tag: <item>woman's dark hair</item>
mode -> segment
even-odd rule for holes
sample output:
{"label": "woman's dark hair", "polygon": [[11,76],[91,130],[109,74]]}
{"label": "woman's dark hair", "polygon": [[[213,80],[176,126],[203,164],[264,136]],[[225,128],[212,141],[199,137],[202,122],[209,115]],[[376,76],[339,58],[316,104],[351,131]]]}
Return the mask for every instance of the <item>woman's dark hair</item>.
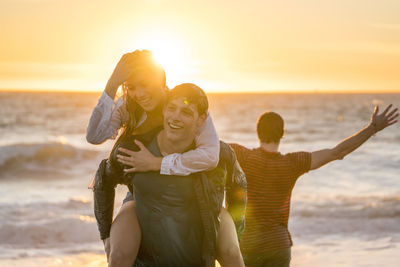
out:
{"label": "woman's dark hair", "polygon": [[113,160],[113,156],[116,151],[115,151],[119,146],[120,143],[124,141],[128,137],[129,137],[137,126],[137,122],[142,116],[144,112],[143,108],[139,105],[137,104],[135,100],[126,95],[124,95],[124,99],[126,106],[126,107],[128,114],[128,118],[126,122],[122,125],[122,132],[114,144],[110,154],[110,160],[114,161]]}

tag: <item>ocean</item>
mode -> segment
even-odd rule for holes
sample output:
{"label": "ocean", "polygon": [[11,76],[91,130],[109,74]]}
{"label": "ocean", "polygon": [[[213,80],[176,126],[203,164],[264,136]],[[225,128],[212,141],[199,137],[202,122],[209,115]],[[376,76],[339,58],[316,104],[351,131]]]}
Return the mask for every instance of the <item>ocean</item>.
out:
{"label": "ocean", "polygon": [[[86,188],[101,159],[107,157],[114,141],[108,141],[100,146],[86,143],[85,132],[90,115],[101,93],[0,92],[0,266],[105,266],[106,261],[93,213],[92,192]],[[368,142],[343,160],[334,162],[302,176],[298,181],[293,192],[289,228],[293,236],[292,266],[399,266],[400,256],[400,124],[396,124],[372,137]],[[281,152],[312,151],[332,147],[341,140],[355,133],[368,124],[374,105],[380,105],[381,109],[391,103],[400,107],[400,94],[209,94],[210,111],[220,138],[228,142],[237,142],[252,148],[258,145],[255,129],[257,117],[265,110],[278,112],[285,119],[285,135],[281,145]],[[127,190],[121,185],[117,190],[116,212]]]}

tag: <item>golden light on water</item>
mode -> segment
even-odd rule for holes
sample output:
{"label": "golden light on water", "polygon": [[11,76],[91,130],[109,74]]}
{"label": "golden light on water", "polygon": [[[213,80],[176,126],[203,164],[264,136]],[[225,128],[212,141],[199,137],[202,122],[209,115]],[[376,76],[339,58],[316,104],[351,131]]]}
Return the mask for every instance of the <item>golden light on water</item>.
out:
{"label": "golden light on water", "polygon": [[67,143],[67,139],[63,136],[59,136],[58,138],[58,142],[63,145],[65,145]]}
{"label": "golden light on water", "polygon": [[95,223],[96,221],[96,219],[90,216],[79,215],[79,217],[78,215],[79,220],[90,223],[90,222]]}

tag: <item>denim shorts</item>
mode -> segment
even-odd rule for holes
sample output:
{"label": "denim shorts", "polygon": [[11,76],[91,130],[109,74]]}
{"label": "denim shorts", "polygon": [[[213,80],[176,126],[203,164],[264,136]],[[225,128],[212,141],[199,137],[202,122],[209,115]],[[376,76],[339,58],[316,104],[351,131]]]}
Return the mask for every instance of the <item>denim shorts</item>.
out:
{"label": "denim shorts", "polygon": [[123,199],[123,204],[127,203],[125,202],[133,201],[135,200],[133,194],[129,191],[128,191],[124,200]]}

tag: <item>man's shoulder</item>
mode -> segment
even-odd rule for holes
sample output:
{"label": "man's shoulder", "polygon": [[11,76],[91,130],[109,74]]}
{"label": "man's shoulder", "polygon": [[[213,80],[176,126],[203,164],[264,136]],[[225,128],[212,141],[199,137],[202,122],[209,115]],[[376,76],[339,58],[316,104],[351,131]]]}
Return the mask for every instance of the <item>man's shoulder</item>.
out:
{"label": "man's shoulder", "polygon": [[240,144],[236,143],[229,143],[229,145],[233,150],[236,154],[236,155],[240,155],[242,156],[246,155],[254,150],[255,149],[251,149],[244,146]]}
{"label": "man's shoulder", "polygon": [[301,151],[296,151],[298,152],[294,152],[288,153],[284,155],[283,156],[288,159],[291,165],[295,168],[302,171],[300,172],[303,173],[309,171],[311,162],[311,157],[312,153],[311,152]]}
{"label": "man's shoulder", "polygon": [[219,161],[220,163],[224,161],[232,161],[235,157],[235,153],[231,147],[226,143],[222,141],[220,141],[220,148]]}
{"label": "man's shoulder", "polygon": [[238,151],[250,151],[250,149],[240,144],[236,143],[229,143],[229,145],[235,152]]}
{"label": "man's shoulder", "polygon": [[232,151],[232,149],[230,145],[231,144],[229,144],[225,142],[220,140],[220,152],[227,151]]}
{"label": "man's shoulder", "polygon": [[282,156],[288,158],[293,159],[293,158],[295,159],[301,157],[311,157],[311,152],[303,151],[297,151],[295,152],[291,152],[284,154],[282,154]]}

